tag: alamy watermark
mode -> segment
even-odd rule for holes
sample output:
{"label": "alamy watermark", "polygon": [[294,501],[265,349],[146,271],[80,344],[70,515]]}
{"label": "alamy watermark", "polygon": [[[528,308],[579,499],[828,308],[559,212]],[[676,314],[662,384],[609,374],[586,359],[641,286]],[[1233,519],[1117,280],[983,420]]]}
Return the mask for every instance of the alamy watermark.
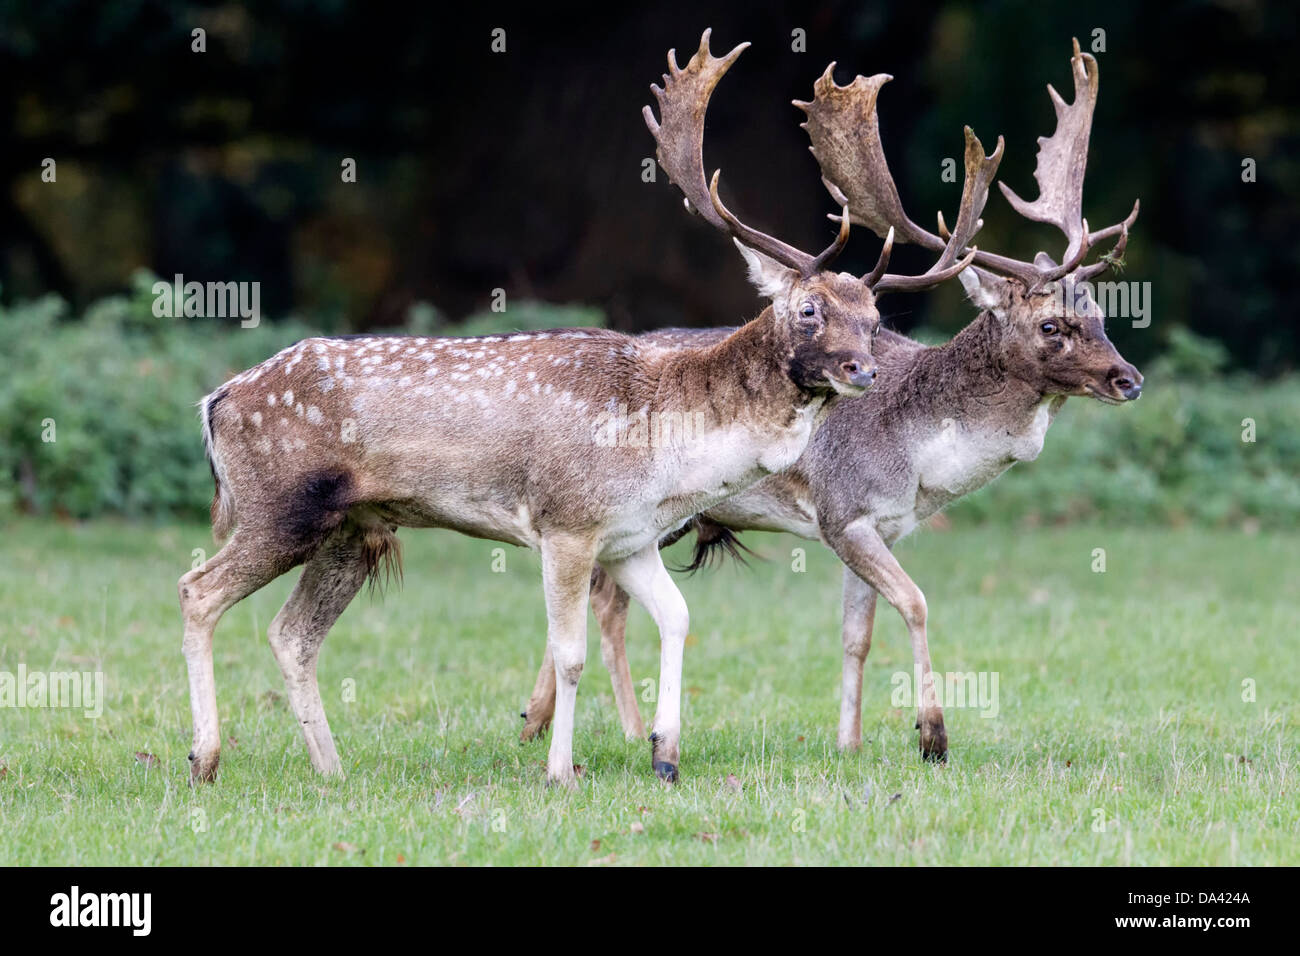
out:
{"label": "alamy watermark", "polygon": [[651,412],[644,408],[629,415],[627,404],[620,404],[616,410],[610,409],[598,414],[592,424],[593,443],[600,447],[661,448],[697,442],[705,435],[710,418],[703,411],[681,411]]}
{"label": "alamy watermark", "polygon": [[923,697],[945,708],[978,708],[983,718],[995,718],[999,712],[999,672],[949,672],[940,674],[930,673],[923,676],[918,665],[911,674],[904,671],[895,672],[891,678],[891,705],[896,708],[904,708],[918,705]]}
{"label": "alamy watermark", "polygon": [[1150,313],[1152,298],[1150,281],[1110,281],[1094,282],[1084,280],[1070,284],[1057,283],[1052,293],[1061,315],[1070,316],[1086,316],[1094,314],[1088,303],[1093,301],[1102,310],[1102,314],[1111,319],[1131,318],[1133,328],[1147,328],[1151,321]]}
{"label": "alamy watermark", "polygon": [[92,927],[129,928],[136,937],[149,936],[151,931],[151,892],[139,893],[83,892],[78,885],[72,885],[68,893],[56,893],[50,897],[51,912],[49,919],[51,927],[62,928]]}
{"label": "alamy watermark", "polygon": [[86,718],[95,719],[103,714],[105,676],[103,672],[58,672],[28,671],[25,664],[20,663],[16,672],[0,671],[0,708],[59,708],[82,709]]}
{"label": "alamy watermark", "polygon": [[195,317],[218,318],[239,317],[243,328],[254,328],[260,324],[260,282],[186,282],[182,274],[175,274],[173,282],[159,281],[154,283],[151,290],[155,297],[152,310],[155,317],[164,318]]}

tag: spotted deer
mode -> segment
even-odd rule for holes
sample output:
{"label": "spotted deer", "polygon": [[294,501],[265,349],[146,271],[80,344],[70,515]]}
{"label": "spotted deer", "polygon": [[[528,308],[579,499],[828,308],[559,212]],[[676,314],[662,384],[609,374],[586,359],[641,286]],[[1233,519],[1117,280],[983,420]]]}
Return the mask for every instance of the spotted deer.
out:
{"label": "spotted deer", "polygon": [[[661,118],[644,111],[662,165],[696,214],[734,239],[767,306],[750,323],[699,347],[673,348],[603,329],[573,329],[467,338],[377,337],[306,339],[225,383],[201,401],[202,432],[216,487],[211,519],[222,550],[178,581],[193,717],[192,780],[211,781],[218,768],[220,744],[213,665],[213,631],[225,610],[297,565],[304,565],[296,587],[267,632],[314,768],[325,775],[342,773],[317,684],[317,661],[326,633],[365,582],[398,565],[397,527],[446,528],[539,551],[554,680],[554,731],[547,762],[548,781],[572,786],[574,705],[586,652],[586,605],[594,566],[645,607],[659,626],[662,647],[659,705],[651,738],[653,771],[669,782],[678,776],[682,653],[688,625],[687,606],[660,559],[657,541],[693,515],[794,462],[837,399],[864,393],[877,375],[870,342],[880,320],[874,297],[884,291],[924,289],[958,274],[973,259],[956,240],[944,244],[936,264],[920,277],[885,274],[888,253],[865,279],[827,269],[849,237],[850,210],[842,209],[838,236],[821,255],[811,256],[742,223],[718,198],[718,173],[707,183],[702,160],[703,118],[712,89],[748,44],[715,59],[707,32],[684,70],[671,52],[663,89],[653,87]],[[693,426],[665,442],[621,440],[600,421],[621,408],[650,419],[689,416]]]}
{"label": "spotted deer", "polygon": [[[1049,85],[1058,125],[1052,137],[1041,139],[1035,176],[1041,196],[1029,203],[998,182],[1010,205],[1029,220],[1055,225],[1068,240],[1061,265],[1042,252],[1030,264],[979,250],[960,280],[981,314],[947,344],[928,347],[886,330],[875,341],[882,379],[868,398],[835,406],[796,464],[715,506],[665,540],[666,545],[692,529],[697,532],[693,569],[725,550],[737,555],[736,531],[784,531],[826,544],[844,563],[842,613],[843,665],[838,745],[847,751],[860,748],[862,671],[871,642],[877,594],[898,610],[906,625],[922,686],[917,690],[920,752],[924,758],[945,759],[948,741],[931,674],[925,597],[891,552],[896,542],[945,506],[987,484],[1016,462],[1036,459],[1050,425],[1068,396],[1090,397],[1111,405],[1136,400],[1142,391],[1142,375],[1121,357],[1104,332],[1104,318],[1086,283],[1122,258],[1139,205],[1122,222],[1093,233],[1080,213],[1089,134],[1098,89],[1098,64],[1074,42],[1071,63],[1076,98],[1068,106]],[[875,99],[889,75],[859,76],[847,88],[833,84],[832,65],[818,82],[806,125],[828,189],[837,201],[848,204],[853,221],[884,235],[930,248],[947,248],[942,216],[937,236],[907,218],[890,178],[879,136]],[[600,626],[602,650],[625,733],[639,737],[641,725],[624,646],[628,601],[615,582],[597,572],[591,599]],[[542,732],[550,718],[552,691],[547,661],[527,706],[524,739]],[[642,336],[665,347],[699,347],[730,334],[728,329],[676,329]],[[985,184],[992,180],[1004,149],[1001,139],[990,157],[967,129],[967,174]],[[1118,236],[1113,252],[1091,265],[1082,264],[1091,246]]]}

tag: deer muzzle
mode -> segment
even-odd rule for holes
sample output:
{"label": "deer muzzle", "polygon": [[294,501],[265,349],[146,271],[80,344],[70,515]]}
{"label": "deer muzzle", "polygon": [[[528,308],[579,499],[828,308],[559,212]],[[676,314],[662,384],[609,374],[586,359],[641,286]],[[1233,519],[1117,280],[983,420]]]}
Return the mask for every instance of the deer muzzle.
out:
{"label": "deer muzzle", "polygon": [[847,395],[860,395],[871,387],[878,373],[878,367],[873,359],[856,357],[841,361],[834,371],[827,371],[827,376],[836,392]]}

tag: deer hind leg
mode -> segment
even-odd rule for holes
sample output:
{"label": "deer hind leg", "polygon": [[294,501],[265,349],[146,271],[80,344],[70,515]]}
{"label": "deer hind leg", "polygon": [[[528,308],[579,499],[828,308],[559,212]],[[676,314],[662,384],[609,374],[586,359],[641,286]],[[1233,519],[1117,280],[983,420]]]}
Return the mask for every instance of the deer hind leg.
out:
{"label": "deer hind leg", "polygon": [[663,565],[657,541],[624,560],[607,565],[606,569],[617,584],[647,609],[659,628],[661,644],[661,663],[657,707],[650,738],[652,745],[652,767],[657,776],[670,783],[678,779],[681,726],[680,707],[683,653],[689,624],[689,614],[685,601]]}
{"label": "deer hind leg", "polygon": [[593,576],[591,602],[600,630],[602,660],[610,676],[616,704],[626,739],[643,739],[645,732],[626,655],[625,642],[626,625],[630,602],[629,595],[602,569],[598,568]]}
{"label": "deer hind leg", "polygon": [[947,739],[942,710],[935,691],[927,640],[927,607],[924,595],[903,569],[886,544],[865,518],[851,524],[829,542],[843,562],[874,589],[900,613],[908,629],[913,651],[915,671],[919,676],[917,728],[920,732],[920,751],[923,759],[945,761],[947,754]]}
{"label": "deer hind leg", "polygon": [[183,648],[188,670],[193,726],[193,743],[189,754],[192,782],[211,782],[215,777],[219,763],[221,744],[213,665],[213,637],[216,626],[225,611],[291,568],[296,562],[292,555],[272,547],[260,535],[240,528],[218,553],[198,568],[183,575],[178,582],[178,592],[184,624]]}
{"label": "deer hind leg", "polygon": [[385,524],[348,521],[324,541],[305,565],[295,589],[268,628],[268,638],[283,676],[290,703],[303,734],[313,768],[323,775],[343,775],[343,770],[324,710],[318,684],[317,661],[326,635],[369,576],[377,573],[386,555],[395,553],[396,539]]}
{"label": "deer hind leg", "polygon": [[840,717],[837,744],[840,750],[859,750],[861,746],[861,698],[864,663],[871,647],[877,592],[845,564],[843,576],[843,603],[842,626],[843,662]]}
{"label": "deer hind leg", "polygon": [[552,737],[548,758],[548,781],[553,784],[576,786],[572,746],[575,718],[577,686],[584,666],[587,646],[586,617],[590,580],[595,554],[595,542],[579,535],[549,534],[541,542],[542,572],[548,619],[548,646],[554,665],[556,687]]}
{"label": "deer hind leg", "polygon": [[556,679],[555,667],[548,640],[542,663],[537,676],[534,689],[522,715],[526,723],[520,736],[521,741],[529,741],[543,734],[550,725],[555,709]]}

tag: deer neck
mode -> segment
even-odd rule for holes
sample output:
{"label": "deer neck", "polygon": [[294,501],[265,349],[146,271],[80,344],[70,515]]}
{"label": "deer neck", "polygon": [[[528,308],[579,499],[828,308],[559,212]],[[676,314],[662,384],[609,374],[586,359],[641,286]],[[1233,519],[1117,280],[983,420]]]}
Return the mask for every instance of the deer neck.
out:
{"label": "deer neck", "polygon": [[786,468],[796,460],[833,403],[833,396],[799,387],[790,376],[788,347],[780,338],[771,306],[757,317],[714,346],[672,352],[659,379],[659,391],[676,395],[674,400],[707,417],[720,430],[740,430],[755,437],[753,448],[760,470],[768,473]]}
{"label": "deer neck", "polygon": [[1034,418],[1048,397],[1039,387],[1015,376],[1008,354],[1009,343],[1004,333],[1001,320],[986,310],[946,344],[926,350],[920,354],[916,371],[928,389],[931,416],[937,421],[948,419],[975,424],[984,423],[1016,431]]}
{"label": "deer neck", "polygon": [[923,388],[931,397],[929,406],[908,412],[916,441],[913,454],[918,479],[917,519],[988,483],[1017,461],[1033,461],[1041,452],[1047,431],[1064,398],[1051,396],[1010,373],[1001,322],[985,312],[950,342],[918,354],[909,394]]}

